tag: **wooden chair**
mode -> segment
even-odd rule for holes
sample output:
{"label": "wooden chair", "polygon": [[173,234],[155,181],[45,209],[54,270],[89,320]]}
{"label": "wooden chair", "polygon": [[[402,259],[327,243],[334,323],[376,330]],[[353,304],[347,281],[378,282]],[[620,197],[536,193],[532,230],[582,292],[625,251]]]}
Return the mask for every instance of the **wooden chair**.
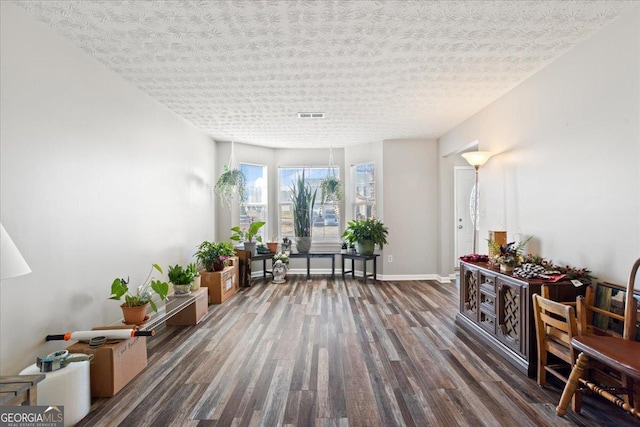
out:
{"label": "wooden chair", "polygon": [[[536,332],[538,357],[537,376],[537,381],[540,386],[546,386],[546,372],[551,374],[565,383],[569,380],[563,371],[569,371],[574,365],[576,358],[575,353],[570,340],[577,335],[577,325],[574,308],[565,304],[553,301],[536,294],[532,295]],[[572,398],[572,407],[575,412],[579,412],[581,405],[581,393],[578,389]],[[549,353],[558,358],[560,363],[549,364]]]}
{"label": "wooden chair", "polygon": [[[637,271],[640,266],[640,258],[633,265],[626,289],[624,312],[624,323],[622,336],[583,335],[572,338],[571,344],[575,350],[580,352],[561,397],[557,410],[557,415],[562,416],[566,413],[566,408],[586,370],[588,370],[595,361],[620,373],[620,383],[625,388],[613,391],[601,387],[592,381],[584,382],[590,390],[640,418],[640,408],[636,408],[634,401],[634,396],[638,391],[638,382],[640,382],[640,342],[636,341],[636,330],[638,319],[638,304],[634,297],[634,288]],[[587,308],[584,301],[578,300],[578,311],[584,318],[579,321],[583,326],[587,324],[586,315]],[[625,394],[625,398],[621,399],[617,394]]]}

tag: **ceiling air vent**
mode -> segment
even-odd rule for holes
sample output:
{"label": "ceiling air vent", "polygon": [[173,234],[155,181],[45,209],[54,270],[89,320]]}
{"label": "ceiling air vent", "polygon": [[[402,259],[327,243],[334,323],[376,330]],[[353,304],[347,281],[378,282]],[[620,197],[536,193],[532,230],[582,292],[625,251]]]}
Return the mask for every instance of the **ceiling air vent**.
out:
{"label": "ceiling air vent", "polygon": [[325,118],[325,113],[307,112],[300,112],[296,114],[298,114],[298,118],[303,119],[320,119]]}

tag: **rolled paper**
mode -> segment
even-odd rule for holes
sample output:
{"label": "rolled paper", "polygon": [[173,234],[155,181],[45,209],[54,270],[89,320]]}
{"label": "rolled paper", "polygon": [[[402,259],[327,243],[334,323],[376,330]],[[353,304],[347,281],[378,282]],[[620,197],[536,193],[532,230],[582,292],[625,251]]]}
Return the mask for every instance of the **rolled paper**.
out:
{"label": "rolled paper", "polygon": [[46,339],[47,341],[58,340],[69,340],[88,341],[96,337],[105,337],[108,339],[126,339],[137,336],[153,336],[156,331],[141,331],[134,329],[115,329],[111,330],[105,330],[83,331],[68,332],[64,334],[47,335]]}

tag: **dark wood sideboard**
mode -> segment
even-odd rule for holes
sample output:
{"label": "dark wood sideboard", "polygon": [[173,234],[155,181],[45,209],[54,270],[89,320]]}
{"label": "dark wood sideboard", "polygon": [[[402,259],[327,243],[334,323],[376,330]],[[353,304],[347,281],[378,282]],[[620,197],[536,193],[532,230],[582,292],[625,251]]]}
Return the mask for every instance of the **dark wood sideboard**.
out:
{"label": "dark wood sideboard", "polygon": [[495,270],[485,263],[472,263],[460,261],[460,294],[459,311],[456,316],[456,324],[479,338],[523,373],[531,377],[535,376],[537,368],[537,355],[535,321],[533,312],[532,295],[541,293],[542,286],[546,284],[550,292],[550,298],[556,301],[574,301],[578,295],[584,295],[587,285],[576,287],[568,280],[555,283],[548,283],[541,280],[531,280],[518,278]]}

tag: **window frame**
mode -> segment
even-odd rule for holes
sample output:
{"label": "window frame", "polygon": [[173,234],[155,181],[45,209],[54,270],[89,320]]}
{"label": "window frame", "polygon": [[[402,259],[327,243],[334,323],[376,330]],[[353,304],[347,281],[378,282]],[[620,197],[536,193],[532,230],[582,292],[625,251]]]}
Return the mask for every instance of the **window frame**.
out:
{"label": "window frame", "polygon": [[239,202],[236,218],[242,229],[243,228],[242,217],[243,211],[248,207],[263,207],[265,226],[261,228],[258,234],[265,242],[268,240],[269,232],[269,187],[268,173],[269,175],[268,165],[246,162],[239,162],[238,167],[241,171],[243,165],[254,167],[260,167],[264,170],[262,176],[265,180],[264,191],[261,198],[263,202],[259,203],[244,201],[241,205]]}
{"label": "window frame", "polygon": [[[351,211],[353,219],[358,219],[359,211],[360,211],[359,207],[365,207],[365,211],[371,212],[366,218],[377,217],[377,205],[376,180],[377,176],[376,171],[376,161],[368,161],[366,162],[356,163],[351,166],[352,196],[352,202]],[[371,164],[373,172],[373,180],[365,182],[371,186],[373,193],[372,200],[358,201],[358,186],[359,182],[357,179],[357,168],[361,166],[366,166]]]}

